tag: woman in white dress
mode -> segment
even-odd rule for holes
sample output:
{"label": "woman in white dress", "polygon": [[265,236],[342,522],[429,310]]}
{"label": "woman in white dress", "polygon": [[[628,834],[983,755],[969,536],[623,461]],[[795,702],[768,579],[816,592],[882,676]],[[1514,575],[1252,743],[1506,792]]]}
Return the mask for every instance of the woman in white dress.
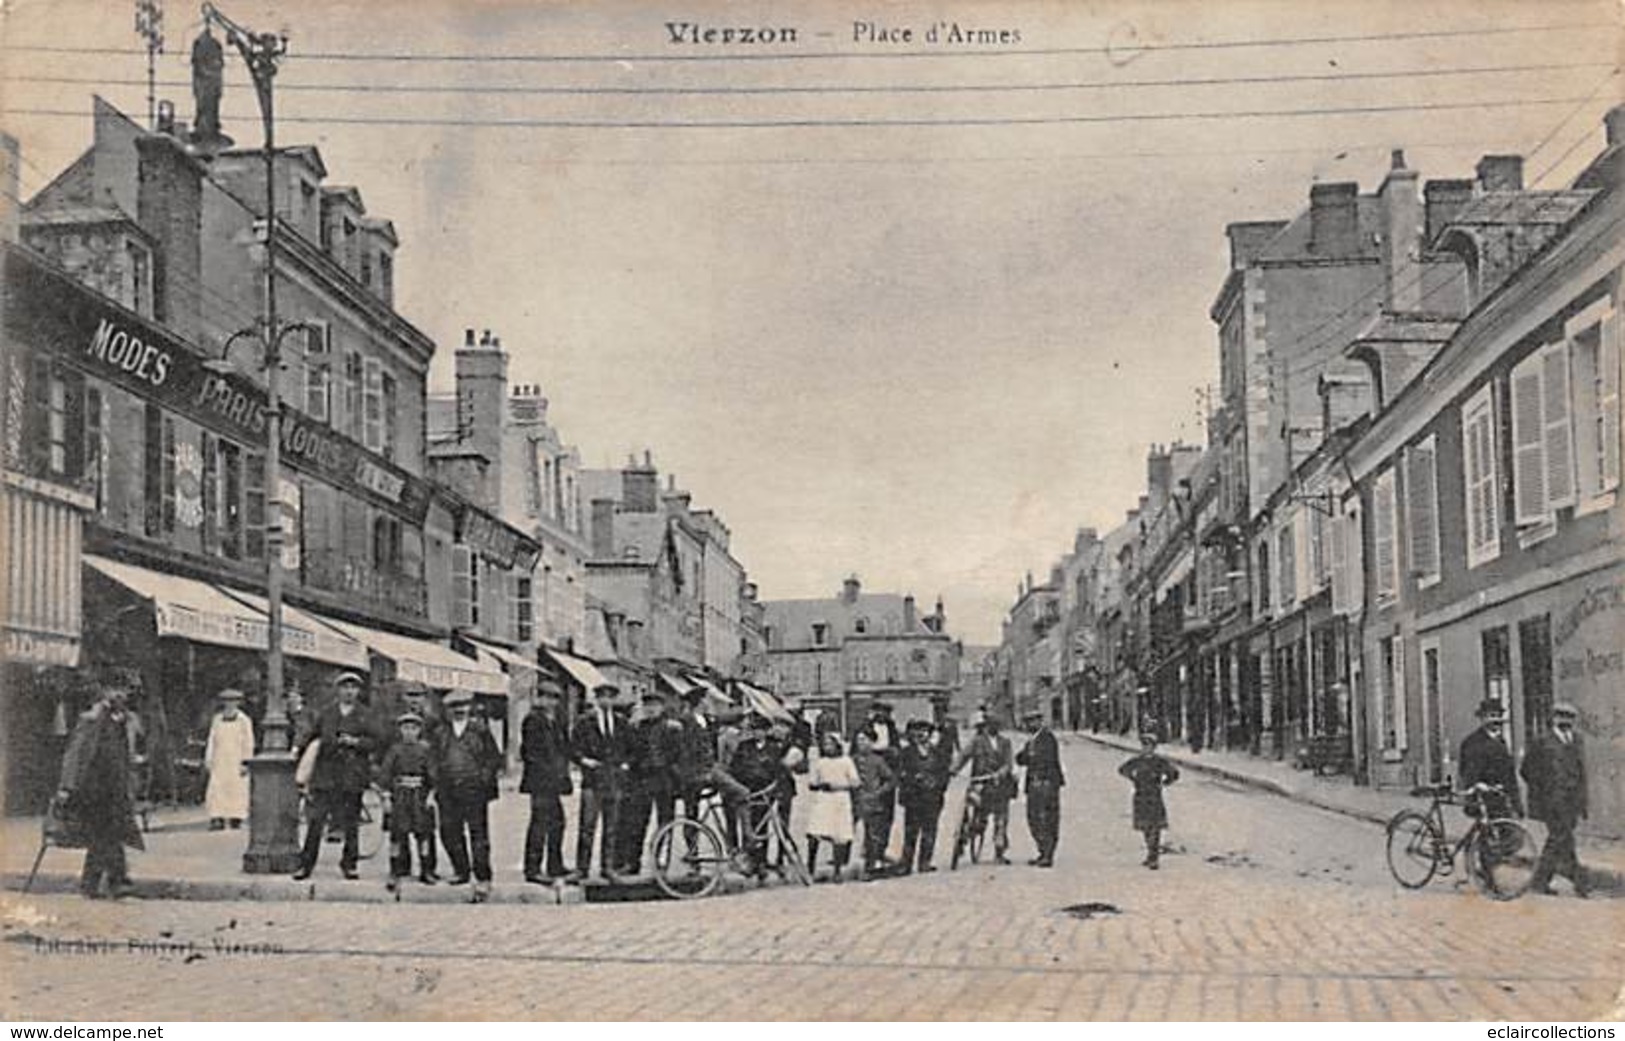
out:
{"label": "woman in white dress", "polygon": [[243,693],[229,688],[220,693],[221,709],[212,719],[205,749],[205,762],[208,773],[206,804],[211,830],[222,830],[228,825],[234,829],[240,828],[249,808],[249,784],[245,762],[254,755],[254,732],[252,722],[241,710]]}
{"label": "woman in white dress", "polygon": [[829,841],[833,848],[833,881],[839,883],[848,860],[855,833],[851,792],[859,787],[860,779],[855,765],[838,734],[827,731],[820,741],[820,755],[810,764],[807,827],[807,865],[810,873],[815,873],[820,840]]}

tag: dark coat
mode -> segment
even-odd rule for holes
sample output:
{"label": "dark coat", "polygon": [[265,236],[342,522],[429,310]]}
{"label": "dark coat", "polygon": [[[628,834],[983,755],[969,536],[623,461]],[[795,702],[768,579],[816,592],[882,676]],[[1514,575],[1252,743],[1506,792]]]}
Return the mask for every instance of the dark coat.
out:
{"label": "dark coat", "polygon": [[67,813],[75,824],[97,832],[117,834],[125,845],[138,849],[145,847],[135,822],[130,795],[130,753],[126,714],[114,714],[105,704],[99,704],[80,716],[64,754],[59,787],[68,793]]}
{"label": "dark coat", "polygon": [[481,721],[471,719],[461,735],[457,735],[449,723],[443,731],[438,751],[437,774],[437,789],[444,796],[452,796],[466,799],[479,798],[489,801],[497,797],[497,778],[502,766],[502,756],[487,726]]}
{"label": "dark coat", "polygon": [[683,728],[679,721],[662,716],[640,720],[631,726],[629,733],[629,758],[632,782],[644,791],[652,793],[664,793],[676,790],[678,761],[680,757]]}
{"label": "dark coat", "polygon": [[337,704],[332,704],[318,715],[307,735],[307,742],[313,738],[321,742],[309,785],[310,791],[359,792],[367,788],[372,778],[372,757],[380,741],[365,708],[357,704],[348,716],[342,715]]}
{"label": "dark coat", "polygon": [[918,805],[941,797],[948,785],[953,752],[945,738],[934,743],[905,739],[899,754],[898,778],[900,800],[905,806]]}
{"label": "dark coat", "polygon": [[860,778],[860,786],[853,794],[854,809],[861,818],[885,810],[894,803],[897,786],[896,775],[882,752],[871,750],[854,753],[852,757]]}
{"label": "dark coat", "polygon": [[1463,740],[1459,748],[1460,786],[1464,790],[1481,783],[1500,787],[1505,792],[1514,815],[1522,815],[1522,802],[1515,761],[1511,752],[1502,740],[1480,727],[1476,729]]}
{"label": "dark coat", "polygon": [[435,786],[437,767],[434,748],[423,737],[410,741],[400,738],[385,754],[379,769],[380,786],[391,795],[390,829],[392,834],[424,833],[432,829],[434,818],[426,803]]}
{"label": "dark coat", "polygon": [[[581,769],[582,785],[583,789],[610,787],[624,780],[629,768],[632,748],[632,724],[616,714],[611,723],[612,734],[602,728],[597,709],[589,709],[578,717],[570,735],[570,743],[574,759]],[[587,760],[593,760],[597,765],[588,765]]]}
{"label": "dark coat", "polygon": [[573,791],[569,768],[572,756],[569,736],[561,720],[549,720],[540,709],[534,709],[525,718],[521,727],[521,746],[520,755],[523,766],[520,788],[521,793],[547,795],[567,795]]}
{"label": "dark coat", "polygon": [[1016,756],[1016,762],[1026,767],[1025,790],[1029,795],[1037,788],[1043,789],[1064,787],[1065,779],[1059,755],[1058,741],[1048,727],[1041,727]]}
{"label": "dark coat", "polygon": [[1162,787],[1178,780],[1179,772],[1173,764],[1154,752],[1142,752],[1122,764],[1119,768],[1120,775],[1130,780],[1134,786],[1133,805],[1133,827],[1137,830],[1160,829],[1167,827],[1167,815],[1162,793]]}
{"label": "dark coat", "polygon": [[982,791],[984,802],[1007,800],[1014,797],[1016,791],[1014,779],[1014,757],[1010,740],[1001,733],[995,736],[979,732],[958,754],[953,770],[956,774],[966,761],[970,761],[972,778],[986,778]]}
{"label": "dark coat", "polygon": [[1529,787],[1529,808],[1531,816],[1551,826],[1573,827],[1577,821],[1587,816],[1587,795],[1583,748],[1577,734],[1570,743],[1565,744],[1552,733],[1546,733],[1533,742],[1524,759],[1521,772]]}
{"label": "dark coat", "polygon": [[680,721],[682,728],[678,749],[677,772],[680,784],[687,786],[697,786],[705,783],[717,761],[717,731],[714,723],[703,725],[690,712],[685,712]]}

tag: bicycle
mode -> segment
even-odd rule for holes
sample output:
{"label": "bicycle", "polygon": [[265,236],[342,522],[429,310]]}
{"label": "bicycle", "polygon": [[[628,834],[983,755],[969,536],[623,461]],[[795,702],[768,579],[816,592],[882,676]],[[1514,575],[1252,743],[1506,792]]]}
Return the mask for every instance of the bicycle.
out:
{"label": "bicycle", "polygon": [[984,844],[989,816],[982,804],[982,788],[995,779],[995,774],[971,776],[960,818],[955,831],[949,870],[956,870],[963,856],[968,853],[972,863],[978,863]]}
{"label": "bicycle", "polygon": [[[720,885],[726,871],[733,868],[744,874],[762,875],[766,870],[765,855],[771,841],[780,854],[776,870],[784,877],[806,887],[813,883],[796,842],[788,833],[781,818],[773,786],[749,794],[739,805],[739,821],[747,831],[743,849],[730,845],[722,800],[715,789],[705,789],[700,796],[701,808],[699,819],[682,815],[659,828],[653,846],[654,875],[659,888],[671,898],[690,899],[711,895]],[[759,863],[750,851],[758,850],[764,859]]]}
{"label": "bicycle", "polygon": [[1532,884],[1539,851],[1532,836],[1520,822],[1506,815],[1511,806],[1503,788],[1481,784],[1462,794],[1476,799],[1481,812],[1453,845],[1446,836],[1443,807],[1457,802],[1457,794],[1448,782],[1415,788],[1411,794],[1432,799],[1428,811],[1404,810],[1394,815],[1387,824],[1387,858],[1390,871],[1402,887],[1419,890],[1436,876],[1453,874],[1458,854],[1465,854],[1464,867],[1476,887],[1489,898],[1506,902],[1524,894]]}

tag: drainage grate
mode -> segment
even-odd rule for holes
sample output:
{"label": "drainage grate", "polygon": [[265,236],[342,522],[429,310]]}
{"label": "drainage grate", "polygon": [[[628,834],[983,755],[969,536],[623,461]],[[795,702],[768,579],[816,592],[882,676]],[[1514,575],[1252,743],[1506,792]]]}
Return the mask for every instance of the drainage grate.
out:
{"label": "drainage grate", "polygon": [[1096,901],[1074,904],[1061,908],[1060,912],[1082,920],[1088,920],[1096,916],[1121,914],[1120,909],[1114,904]]}

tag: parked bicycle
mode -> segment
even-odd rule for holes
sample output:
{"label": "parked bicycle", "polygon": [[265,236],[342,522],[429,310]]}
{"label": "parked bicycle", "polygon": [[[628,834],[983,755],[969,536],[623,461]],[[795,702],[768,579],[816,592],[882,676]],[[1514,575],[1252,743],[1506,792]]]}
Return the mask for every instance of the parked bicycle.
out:
{"label": "parked bicycle", "polygon": [[950,864],[950,870],[956,870],[963,856],[968,853],[971,863],[979,863],[988,824],[989,815],[983,804],[983,788],[997,776],[989,774],[971,777],[959,820],[955,831]]}
{"label": "parked bicycle", "polygon": [[1387,858],[1391,873],[1401,886],[1417,890],[1439,875],[1452,875],[1458,855],[1463,855],[1464,869],[1480,891],[1495,900],[1515,900],[1531,887],[1538,858],[1538,845],[1525,827],[1509,815],[1511,804],[1503,788],[1481,784],[1461,794],[1478,812],[1464,834],[1452,844],[1447,837],[1443,807],[1457,803],[1457,794],[1450,783],[1415,788],[1411,794],[1432,799],[1428,811],[1404,810],[1394,815],[1387,824]]}
{"label": "parked bicycle", "polygon": [[745,832],[741,847],[732,846],[720,795],[713,788],[702,793],[699,819],[686,816],[669,821],[656,832],[653,853],[655,879],[660,889],[672,898],[689,899],[709,895],[719,887],[727,870],[760,876],[771,866],[765,861],[770,848],[778,852],[774,867],[782,877],[805,886],[813,883],[796,841],[788,833],[781,818],[774,787],[750,793],[738,806],[740,823]]}

